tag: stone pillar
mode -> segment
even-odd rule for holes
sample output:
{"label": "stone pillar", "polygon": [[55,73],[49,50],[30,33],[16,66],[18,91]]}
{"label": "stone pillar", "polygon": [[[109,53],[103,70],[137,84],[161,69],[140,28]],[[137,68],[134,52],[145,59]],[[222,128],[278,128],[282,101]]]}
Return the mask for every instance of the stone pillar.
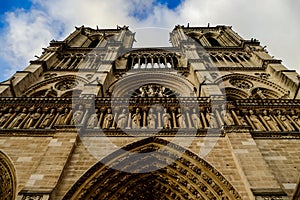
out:
{"label": "stone pillar", "polygon": [[178,128],[177,125],[175,113],[175,108],[173,107],[172,106],[171,110],[173,122],[173,128]]}
{"label": "stone pillar", "polygon": [[128,123],[126,129],[131,129],[131,125],[132,115],[131,111],[132,113],[132,108],[129,108],[129,110]]}
{"label": "stone pillar", "polygon": [[144,107],[142,108],[143,112],[143,119],[142,117],[143,120],[142,129],[147,129],[147,107]]}
{"label": "stone pillar", "polygon": [[164,127],[162,127],[161,112],[162,111],[161,107],[158,107],[156,108],[158,120],[158,127],[156,128],[161,129]]}
{"label": "stone pillar", "polygon": [[189,110],[190,112],[190,109],[186,107],[185,109],[188,123],[188,128],[193,128],[193,126],[191,122],[190,115]]}
{"label": "stone pillar", "polygon": [[100,114],[99,119],[97,126],[97,128],[103,127],[100,125],[102,125],[101,122],[102,124],[103,117],[105,110],[105,109],[103,106],[100,110]]}

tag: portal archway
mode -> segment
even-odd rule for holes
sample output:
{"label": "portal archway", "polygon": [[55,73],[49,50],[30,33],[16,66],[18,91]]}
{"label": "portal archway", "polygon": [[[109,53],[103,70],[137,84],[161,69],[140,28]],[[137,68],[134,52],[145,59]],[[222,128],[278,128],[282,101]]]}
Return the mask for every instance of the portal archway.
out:
{"label": "portal archway", "polygon": [[[217,199],[223,200],[228,199],[241,199],[241,197],[235,189],[225,178],[225,177],[212,166],[195,154],[177,145],[156,137],[150,137],[128,145],[120,150],[116,151],[93,166],[79,179],[65,195],[63,199],[170,199],[183,199],[185,200],[198,199],[208,200]],[[140,153],[156,152],[156,154],[145,154],[145,158],[137,160],[132,154],[133,152]],[[139,173],[147,168],[158,168],[158,166],[165,166],[157,170],[146,173]],[[122,166],[125,171],[112,169],[114,165],[119,167]],[[127,173],[128,168],[132,168],[137,173]],[[146,158],[146,155],[152,155],[152,158]],[[165,165],[170,160],[172,160],[171,164]],[[163,152],[158,150],[164,148]],[[106,162],[107,165],[101,164]]]}
{"label": "portal archway", "polygon": [[7,199],[7,200],[11,199],[15,199],[16,195],[16,188],[17,186],[15,169],[12,162],[8,156],[0,150],[0,195],[1,199]]}

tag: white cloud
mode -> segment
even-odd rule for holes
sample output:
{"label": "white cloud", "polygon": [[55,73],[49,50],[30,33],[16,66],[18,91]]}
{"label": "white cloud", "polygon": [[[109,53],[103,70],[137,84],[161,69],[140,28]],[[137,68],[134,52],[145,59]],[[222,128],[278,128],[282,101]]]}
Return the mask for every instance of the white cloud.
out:
{"label": "white cloud", "polygon": [[[299,37],[300,33],[299,23],[300,15],[297,9],[300,5],[299,1],[289,0],[284,1],[280,0],[254,0],[250,1],[246,0],[185,0],[182,5],[175,10],[169,10],[165,5],[153,4],[154,0],[145,1],[143,0],[87,0],[83,1],[79,0],[54,0],[50,1],[40,0],[32,0],[34,4],[30,11],[21,10],[17,10],[6,15],[6,19],[8,26],[5,31],[1,34],[0,42],[6,47],[5,51],[1,50],[1,57],[5,58],[11,65],[11,73],[15,71],[24,69],[28,62],[35,55],[39,55],[44,47],[46,47],[51,39],[63,39],[74,30],[74,26],[79,26],[83,25],[93,27],[97,25],[101,28],[114,28],[118,25],[129,25],[131,30],[137,33],[137,40],[142,47],[151,43],[151,42],[159,40],[157,44],[159,46],[168,44],[168,34],[176,24],[181,24],[185,25],[189,22],[191,26],[205,26],[210,22],[212,26],[220,24],[232,25],[234,30],[246,39],[255,38],[259,39],[263,45],[267,45],[271,55],[279,59],[283,59],[288,68],[300,70],[300,59],[298,55],[300,41]],[[153,30],[145,27],[158,27],[162,28],[157,30],[165,35],[165,38],[154,35]],[[142,20],[133,16],[143,16]],[[147,40],[142,43],[143,38]]]}

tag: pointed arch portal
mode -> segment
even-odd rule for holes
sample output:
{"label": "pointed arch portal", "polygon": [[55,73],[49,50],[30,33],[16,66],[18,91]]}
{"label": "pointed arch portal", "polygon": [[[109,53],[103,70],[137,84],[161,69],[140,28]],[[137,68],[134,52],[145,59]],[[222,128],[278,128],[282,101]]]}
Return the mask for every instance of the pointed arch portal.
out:
{"label": "pointed arch portal", "polygon": [[[150,137],[128,145],[120,150],[116,151],[89,169],[72,187],[65,195],[64,199],[129,199],[160,199],[164,199],[168,200],[179,199],[187,200],[196,199],[210,200],[215,199],[225,200],[242,199],[241,197],[231,184],[212,166],[195,154],[177,145],[156,137]],[[137,153],[146,153],[144,158],[137,159],[130,154],[134,152]],[[125,170],[117,170],[107,166],[115,166],[113,165],[123,166]],[[162,166],[158,170],[142,173],[147,168],[156,168]],[[136,173],[130,173],[126,172],[130,168]],[[150,152],[157,152],[157,154],[146,154]],[[163,147],[165,151],[157,151]],[[152,158],[146,158],[148,155],[152,155]],[[171,160],[171,164],[165,165]]]}

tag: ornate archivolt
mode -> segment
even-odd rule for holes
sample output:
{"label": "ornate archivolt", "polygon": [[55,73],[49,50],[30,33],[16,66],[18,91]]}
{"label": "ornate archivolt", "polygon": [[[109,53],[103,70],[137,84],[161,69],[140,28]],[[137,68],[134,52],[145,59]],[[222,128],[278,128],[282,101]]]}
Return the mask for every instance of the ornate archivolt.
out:
{"label": "ornate archivolt", "polygon": [[[225,177],[212,166],[195,154],[177,145],[159,138],[151,137],[128,145],[108,156],[88,170],[72,187],[66,194],[63,199],[73,200],[76,199],[167,199],[169,200],[178,199],[188,200],[197,199],[209,200],[214,199],[226,199],[231,200],[238,199],[242,199],[233,186],[227,181]],[[136,154],[144,154],[137,158]],[[133,173],[128,172],[130,169]]]}
{"label": "ornate archivolt", "polygon": [[[247,93],[247,98],[265,99],[266,98],[272,99],[283,98],[288,98],[289,94],[289,92],[280,86],[265,79],[255,76],[248,75],[242,74],[231,74],[221,77],[218,78],[214,81],[216,84],[220,84],[226,82],[227,84],[225,91],[229,91],[233,89],[230,88],[234,88],[239,94],[243,93]],[[245,95],[238,95],[242,97]]]}
{"label": "ornate archivolt", "polygon": [[46,79],[30,87],[24,94],[24,96],[37,97],[55,97],[66,96],[66,92],[72,91],[76,90],[76,88],[88,82],[86,79],[79,76],[73,75],[69,75],[56,77],[52,77],[48,79],[46,77],[49,77],[49,73],[45,76]]}
{"label": "ornate archivolt", "polygon": [[149,84],[158,84],[162,86],[170,89],[180,96],[186,97],[190,97],[195,95],[193,90],[194,86],[194,85],[187,80],[181,76],[171,73],[166,73],[156,72],[152,71],[154,72],[138,72],[134,74],[130,74],[120,79],[112,85],[110,86],[109,91],[113,96],[114,97],[125,97],[129,94],[127,93],[132,93],[137,89],[138,89],[143,86]]}
{"label": "ornate archivolt", "polygon": [[0,150],[0,198],[3,199],[11,200],[15,199],[16,193],[17,192],[16,189],[17,186],[15,169],[13,164],[9,157]]}

